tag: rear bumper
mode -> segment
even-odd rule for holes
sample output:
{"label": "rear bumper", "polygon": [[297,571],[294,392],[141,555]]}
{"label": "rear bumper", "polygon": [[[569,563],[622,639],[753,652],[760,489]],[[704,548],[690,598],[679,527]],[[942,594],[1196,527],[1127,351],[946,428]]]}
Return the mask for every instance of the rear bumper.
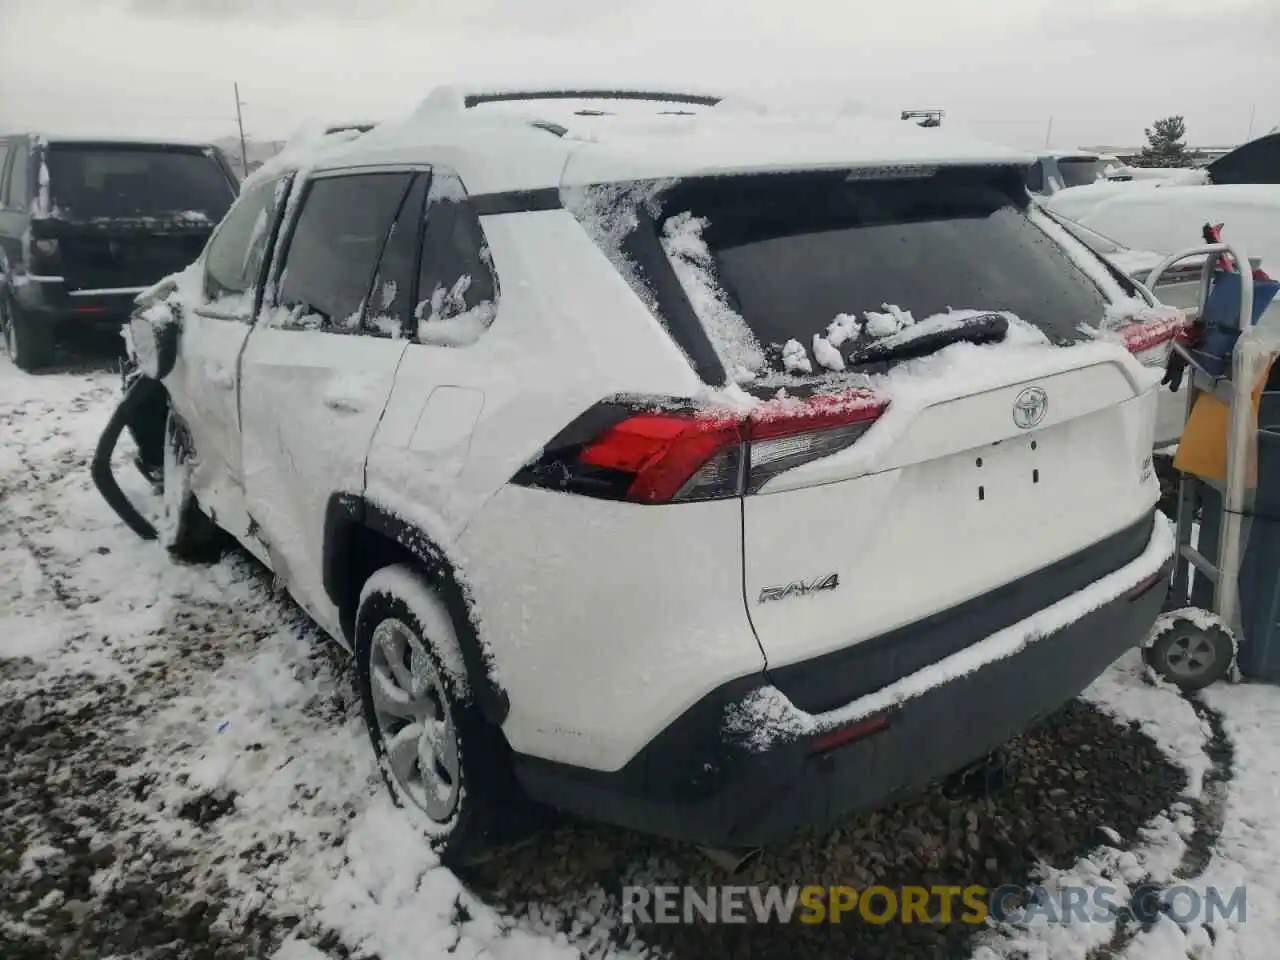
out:
{"label": "rear bumper", "polygon": [[120,326],[129,319],[136,297],[145,287],[106,288],[87,290],[68,290],[66,282],[59,278],[43,278],[25,278],[23,282],[15,285],[15,296],[19,309],[28,317],[34,317],[59,327],[78,326]]}
{"label": "rear bumper", "polygon": [[[1042,720],[1078,694],[1122,654],[1142,641],[1158,615],[1166,595],[1174,539],[1166,520],[1157,518],[1147,547],[1140,556],[1090,586],[1002,632],[836,711],[815,715],[798,710],[762,676],[742,677],[712,692],[673,723],[621,770],[610,772],[588,770],[518,754],[516,773],[530,797],[576,814],[675,839],[723,847],[760,845],[780,840],[799,829],[886,803],[976,761]],[[877,731],[820,754],[814,752],[816,738],[856,728]]]}

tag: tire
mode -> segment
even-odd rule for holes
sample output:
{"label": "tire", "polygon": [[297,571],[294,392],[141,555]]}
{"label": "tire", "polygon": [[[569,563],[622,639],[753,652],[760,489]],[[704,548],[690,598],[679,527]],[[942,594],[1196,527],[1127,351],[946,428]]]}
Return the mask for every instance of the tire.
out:
{"label": "tire", "polygon": [[191,490],[191,476],[197,461],[189,432],[179,416],[170,407],[165,422],[161,492],[161,514],[155,526],[158,540],[174,558],[188,562],[207,562],[217,559],[220,552],[220,538],[218,528],[201,510]]}
{"label": "tire", "polygon": [[364,717],[379,769],[395,802],[423,829],[442,862],[456,866],[475,861],[509,838],[507,810],[515,814],[509,822],[519,822],[520,794],[512,772],[510,749],[500,731],[485,722],[470,696],[455,629],[443,601],[424,579],[409,566],[397,565],[378,570],[365,585],[356,615],[355,648],[358,686]]}
{"label": "tire", "polygon": [[1143,650],[1144,660],[1160,677],[1186,691],[1200,690],[1228,675],[1235,660],[1235,645],[1226,628],[1198,617],[1193,619],[1175,612],[1165,615],[1157,625],[1158,634],[1152,644]]}
{"label": "tire", "polygon": [[0,296],[0,325],[3,329],[3,341],[6,354],[14,365],[25,372],[34,373],[47,366],[53,361],[55,353],[55,338],[48,324],[34,319],[20,312],[10,296]]}

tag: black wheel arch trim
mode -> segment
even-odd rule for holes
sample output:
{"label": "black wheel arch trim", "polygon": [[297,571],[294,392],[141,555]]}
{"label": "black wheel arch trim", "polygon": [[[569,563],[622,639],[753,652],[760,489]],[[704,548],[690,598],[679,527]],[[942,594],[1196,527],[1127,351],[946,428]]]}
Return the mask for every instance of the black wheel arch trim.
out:
{"label": "black wheel arch trim", "polygon": [[497,680],[492,659],[481,639],[469,591],[452,559],[431,537],[402,518],[358,495],[340,493],[331,496],[326,509],[323,555],[323,584],[329,599],[340,607],[345,588],[351,587],[348,547],[356,530],[364,529],[386,538],[406,550],[423,566],[437,588],[453,621],[469,683],[477,706],[485,720],[500,727],[509,713],[509,695]]}
{"label": "black wheel arch trim", "polygon": [[106,502],[127,526],[143,540],[151,541],[157,538],[156,530],[124,493],[112,472],[111,459],[120,435],[147,402],[164,389],[160,382],[146,377],[138,377],[129,386],[120,402],[111,415],[97,443],[90,467],[92,481]]}

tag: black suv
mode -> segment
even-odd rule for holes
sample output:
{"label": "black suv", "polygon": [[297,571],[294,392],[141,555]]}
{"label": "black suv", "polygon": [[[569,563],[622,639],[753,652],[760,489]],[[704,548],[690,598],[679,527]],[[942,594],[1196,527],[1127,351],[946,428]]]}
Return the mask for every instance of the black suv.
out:
{"label": "black suv", "polygon": [[118,328],[128,317],[136,294],[196,259],[212,231],[238,195],[239,182],[223,154],[214,145],[161,142],[71,139],[24,134],[0,136],[0,328],[8,355],[21,369],[33,371],[49,363],[59,342],[75,329]]}

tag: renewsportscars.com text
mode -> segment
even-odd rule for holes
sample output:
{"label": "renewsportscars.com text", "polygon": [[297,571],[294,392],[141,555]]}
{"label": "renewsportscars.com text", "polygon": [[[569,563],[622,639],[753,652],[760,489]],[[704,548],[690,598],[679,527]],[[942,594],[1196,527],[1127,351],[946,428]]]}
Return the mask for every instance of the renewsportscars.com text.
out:
{"label": "renewsportscars.com text", "polygon": [[1007,885],[995,888],[979,886],[867,886],[813,886],[625,887],[622,892],[622,922],[629,924],[730,923],[799,923],[942,924],[1026,923],[1038,918],[1057,924],[1113,923],[1124,916],[1152,923],[1162,914],[1180,923],[1225,919],[1246,920],[1246,888],[1196,890],[1190,886],[1121,888],[1104,886],[1048,888]]}

